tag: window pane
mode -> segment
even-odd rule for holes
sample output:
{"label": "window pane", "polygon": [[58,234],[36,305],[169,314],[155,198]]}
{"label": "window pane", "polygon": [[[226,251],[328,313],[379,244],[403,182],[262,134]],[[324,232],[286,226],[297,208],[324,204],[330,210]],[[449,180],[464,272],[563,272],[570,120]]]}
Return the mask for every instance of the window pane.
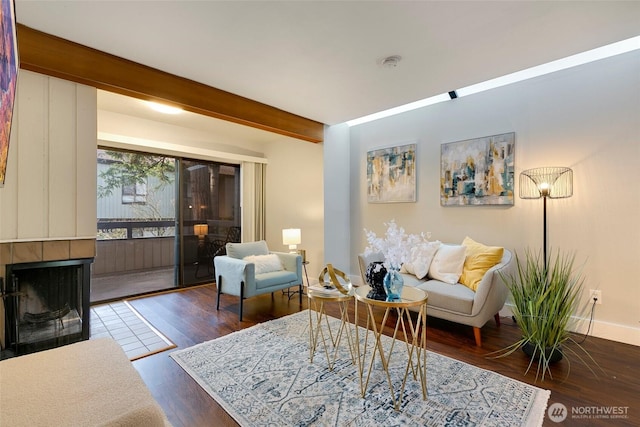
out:
{"label": "window pane", "polygon": [[176,159],[144,153],[97,149],[97,162],[97,252],[92,268],[91,301],[96,302],[167,289],[176,287],[176,240],[175,236],[176,214]]}
{"label": "window pane", "polygon": [[228,240],[239,241],[239,229],[241,219],[239,201],[240,166],[192,160],[182,160],[181,174],[182,202],[182,271],[183,283],[188,284],[210,282],[214,280],[213,257],[225,253],[221,251]]}

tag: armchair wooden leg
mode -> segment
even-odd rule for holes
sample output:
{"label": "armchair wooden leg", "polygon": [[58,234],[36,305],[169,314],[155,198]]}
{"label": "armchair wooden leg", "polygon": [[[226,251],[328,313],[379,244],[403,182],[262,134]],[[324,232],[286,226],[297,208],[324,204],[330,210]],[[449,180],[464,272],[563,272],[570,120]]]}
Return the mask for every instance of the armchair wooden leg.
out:
{"label": "armchair wooden leg", "polygon": [[299,302],[301,306],[302,304],[303,287],[302,283],[299,286]]}
{"label": "armchair wooden leg", "polygon": [[477,347],[481,347],[481,328],[477,327],[473,327],[475,340]]}
{"label": "armchair wooden leg", "polygon": [[217,286],[217,300],[216,309],[219,310],[219,306],[221,291],[221,276],[218,276],[218,280],[216,284]]}
{"label": "armchair wooden leg", "polygon": [[496,313],[494,316],[495,321],[497,326],[500,327],[501,323],[499,313]]}
{"label": "armchair wooden leg", "polygon": [[243,311],[244,290],[244,288],[245,284],[243,280],[241,283],[240,296],[240,305],[239,316],[239,320],[242,321]]}

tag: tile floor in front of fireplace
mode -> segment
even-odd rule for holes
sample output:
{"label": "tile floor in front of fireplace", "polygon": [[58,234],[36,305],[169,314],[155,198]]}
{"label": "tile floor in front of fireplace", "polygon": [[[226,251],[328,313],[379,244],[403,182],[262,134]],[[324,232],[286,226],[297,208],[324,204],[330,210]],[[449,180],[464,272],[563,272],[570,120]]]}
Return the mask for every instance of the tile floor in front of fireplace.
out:
{"label": "tile floor in front of fireplace", "polygon": [[140,315],[125,301],[91,306],[90,331],[90,339],[105,337],[110,337],[119,343],[131,361],[141,357],[174,347],[174,344],[161,334]]}

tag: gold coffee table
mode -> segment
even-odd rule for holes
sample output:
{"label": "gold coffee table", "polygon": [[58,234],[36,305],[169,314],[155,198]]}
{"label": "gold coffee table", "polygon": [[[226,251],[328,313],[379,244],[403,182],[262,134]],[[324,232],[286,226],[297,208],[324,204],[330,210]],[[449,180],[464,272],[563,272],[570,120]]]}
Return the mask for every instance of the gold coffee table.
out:
{"label": "gold coffee table", "polygon": [[[358,365],[362,395],[364,399],[377,352],[387,379],[395,411],[400,410],[401,402],[409,372],[411,372],[414,380],[419,380],[422,388],[423,400],[427,399],[426,374],[426,345],[427,333],[426,329],[427,293],[419,289],[405,286],[402,291],[400,300],[394,301],[382,301],[368,298],[367,295],[371,289],[369,286],[361,286],[355,289],[356,302],[355,307],[356,341],[358,353]],[[396,344],[400,342],[399,334],[404,337],[404,342],[407,353],[407,363],[401,389],[397,400],[389,372],[389,368]],[[392,311],[396,312],[397,318],[390,348],[386,355],[380,337],[389,316]],[[359,337],[359,321],[358,310],[359,302],[365,304],[367,315],[366,334],[362,346]],[[366,354],[370,331],[375,341],[370,355]],[[374,311],[377,307],[385,310],[381,320],[377,321]],[[417,319],[413,322],[409,310],[412,306],[418,308]]]}
{"label": "gold coffee table", "polygon": [[[347,294],[343,294],[335,289],[329,290],[311,286],[307,288],[307,294],[309,302],[309,336],[310,362],[313,363],[313,358],[318,345],[318,337],[321,337],[324,350],[327,359],[329,370],[333,370],[342,336],[343,332],[346,334],[352,361],[355,366],[355,352],[353,339],[351,333],[348,312],[348,304],[353,298],[354,293],[353,289]],[[340,326],[336,332],[332,331],[327,316],[325,308],[325,303],[338,303],[341,313]],[[333,349],[333,354],[330,358],[328,340]],[[328,337],[325,336],[325,328],[322,327],[323,317],[325,322]],[[315,323],[313,318],[312,311],[315,313]]]}

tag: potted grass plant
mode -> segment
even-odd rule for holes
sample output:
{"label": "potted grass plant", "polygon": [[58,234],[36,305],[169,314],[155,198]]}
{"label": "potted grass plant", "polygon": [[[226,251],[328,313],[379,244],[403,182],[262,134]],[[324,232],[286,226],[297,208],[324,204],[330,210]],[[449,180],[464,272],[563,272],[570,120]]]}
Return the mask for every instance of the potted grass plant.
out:
{"label": "potted grass plant", "polygon": [[574,339],[569,327],[573,315],[580,317],[589,306],[581,301],[584,279],[581,273],[574,270],[575,255],[564,255],[559,252],[545,261],[540,255],[527,250],[524,260],[516,256],[516,271],[509,274],[501,274],[503,280],[511,293],[513,301],[513,316],[522,332],[522,338],[504,349],[497,352],[499,357],[507,356],[521,348],[531,359],[525,374],[529,371],[537,360],[536,381],[539,377],[544,380],[546,373],[552,378],[550,366],[565,356],[574,356],[581,360],[595,375],[590,363],[598,365],[585,349]]}

